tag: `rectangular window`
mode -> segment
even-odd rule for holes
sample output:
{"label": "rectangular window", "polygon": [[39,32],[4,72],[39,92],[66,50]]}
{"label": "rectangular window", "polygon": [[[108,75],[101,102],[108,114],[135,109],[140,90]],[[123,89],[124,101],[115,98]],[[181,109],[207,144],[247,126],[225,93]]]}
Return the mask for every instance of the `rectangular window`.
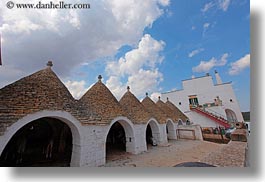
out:
{"label": "rectangular window", "polygon": [[190,106],[198,106],[199,104],[197,96],[196,96],[192,95],[194,96],[189,96],[189,102]]}

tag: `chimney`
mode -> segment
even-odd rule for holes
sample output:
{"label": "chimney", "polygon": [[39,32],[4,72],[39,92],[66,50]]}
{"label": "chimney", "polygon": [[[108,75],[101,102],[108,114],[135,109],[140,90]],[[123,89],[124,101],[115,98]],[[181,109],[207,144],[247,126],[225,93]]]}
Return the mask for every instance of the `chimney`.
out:
{"label": "chimney", "polygon": [[222,84],[223,83],[219,74],[215,69],[216,84],[217,83],[218,84]]}

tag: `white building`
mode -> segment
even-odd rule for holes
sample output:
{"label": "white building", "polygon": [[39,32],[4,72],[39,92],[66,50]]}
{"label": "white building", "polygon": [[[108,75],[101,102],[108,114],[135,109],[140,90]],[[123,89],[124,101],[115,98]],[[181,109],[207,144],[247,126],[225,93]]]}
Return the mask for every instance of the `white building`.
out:
{"label": "white building", "polygon": [[215,127],[222,126],[227,128],[230,126],[226,123],[240,122],[244,121],[243,117],[241,113],[239,105],[232,87],[232,82],[223,83],[217,71],[215,71],[216,84],[214,84],[212,76],[210,76],[207,72],[206,76],[188,79],[182,81],[183,89],[164,93],[160,94],[163,101],[168,99],[180,109],[184,113],[188,116],[191,122],[192,123],[201,125],[201,127]]}
{"label": "white building", "polygon": [[172,140],[183,139],[203,140],[200,127],[196,125],[185,125],[188,118],[169,101],[164,103],[160,100],[155,103],[146,95],[145,99],[141,102],[132,94],[128,86],[127,91],[119,101],[114,96],[101,80],[101,76],[98,77],[98,81],[78,100],[74,99],[68,90],[51,68],[53,64],[49,61],[46,68],[25,77],[0,89],[0,166],[94,166],[103,166],[115,152],[127,152],[133,154],[138,154],[147,151],[150,145],[162,146],[167,145],[168,139]]}

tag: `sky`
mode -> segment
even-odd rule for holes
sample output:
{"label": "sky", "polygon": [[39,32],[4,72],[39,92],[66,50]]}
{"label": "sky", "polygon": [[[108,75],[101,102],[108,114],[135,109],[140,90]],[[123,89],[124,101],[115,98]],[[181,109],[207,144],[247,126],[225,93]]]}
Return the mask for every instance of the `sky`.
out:
{"label": "sky", "polygon": [[[250,7],[248,0],[147,0],[143,1],[137,0],[88,0],[67,0],[63,2],[78,3],[90,3],[91,9],[66,10],[46,9],[7,9],[4,1],[0,1],[0,31],[2,39],[2,60],[3,64],[0,68],[0,88],[30,74],[46,67],[47,60],[53,60],[53,69],[59,77],[63,81],[75,98],[80,98],[97,80],[99,74],[103,75],[103,81],[118,99],[126,92],[126,86],[130,86],[132,92],[141,100],[147,91],[154,101],[160,93],[183,88],[181,80],[205,75],[207,72],[214,76],[214,70],[218,71],[224,83],[232,81],[233,87],[242,111],[250,111]],[[43,4],[51,0],[42,0]],[[27,3],[38,2],[38,0],[34,0]]]}

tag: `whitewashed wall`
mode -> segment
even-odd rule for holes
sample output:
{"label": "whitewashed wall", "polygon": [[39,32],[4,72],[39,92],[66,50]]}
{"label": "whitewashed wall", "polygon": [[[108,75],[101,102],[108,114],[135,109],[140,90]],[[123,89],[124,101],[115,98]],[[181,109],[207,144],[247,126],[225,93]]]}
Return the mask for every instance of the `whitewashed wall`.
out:
{"label": "whitewashed wall", "polygon": [[[178,131],[178,138],[183,139],[188,139],[203,140],[202,132],[201,131],[201,127],[198,125],[179,125],[177,129]],[[194,133],[194,137],[193,134],[191,131],[195,132]]]}
{"label": "whitewashed wall", "polygon": [[[212,125],[205,116],[204,118],[206,119],[198,118],[198,114],[191,114],[189,106],[189,95],[197,95],[198,100],[200,104],[209,103],[213,103],[215,98],[218,96],[222,101],[223,105],[222,107],[222,111],[219,110],[220,114],[225,115],[225,109],[229,109],[235,112],[237,118],[239,122],[244,120],[243,119],[240,109],[239,104],[233,90],[231,83],[226,83],[222,84],[214,85],[213,81],[212,76],[205,76],[203,77],[185,80],[182,82],[183,86],[183,89],[161,94],[161,100],[166,101],[168,96],[170,101],[176,105],[182,112],[189,116],[190,120],[198,124],[202,124],[204,127],[208,122],[210,127]],[[232,99],[232,102],[229,100]]]}
{"label": "whitewashed wall", "polygon": [[150,123],[154,137],[155,135],[157,140],[158,145],[162,145],[167,144],[168,140],[167,139],[166,124],[159,124],[155,119],[151,118],[147,124],[138,124],[134,125],[128,118],[124,117],[118,117],[113,120],[109,125],[83,125],[75,118],[69,113],[62,111],[42,111],[32,114],[28,115],[19,120],[8,128],[4,134],[5,135],[0,136],[0,154],[2,153],[5,147],[14,134],[21,128],[27,124],[35,120],[40,118],[47,117],[56,118],[67,124],[70,128],[73,136],[73,143],[72,156],[70,166],[75,167],[88,167],[103,166],[106,162],[106,141],[108,133],[111,127],[114,123],[119,122],[123,127],[125,131],[126,135],[126,152],[134,154],[138,154],[147,151],[146,140],[146,129],[148,124]]}

